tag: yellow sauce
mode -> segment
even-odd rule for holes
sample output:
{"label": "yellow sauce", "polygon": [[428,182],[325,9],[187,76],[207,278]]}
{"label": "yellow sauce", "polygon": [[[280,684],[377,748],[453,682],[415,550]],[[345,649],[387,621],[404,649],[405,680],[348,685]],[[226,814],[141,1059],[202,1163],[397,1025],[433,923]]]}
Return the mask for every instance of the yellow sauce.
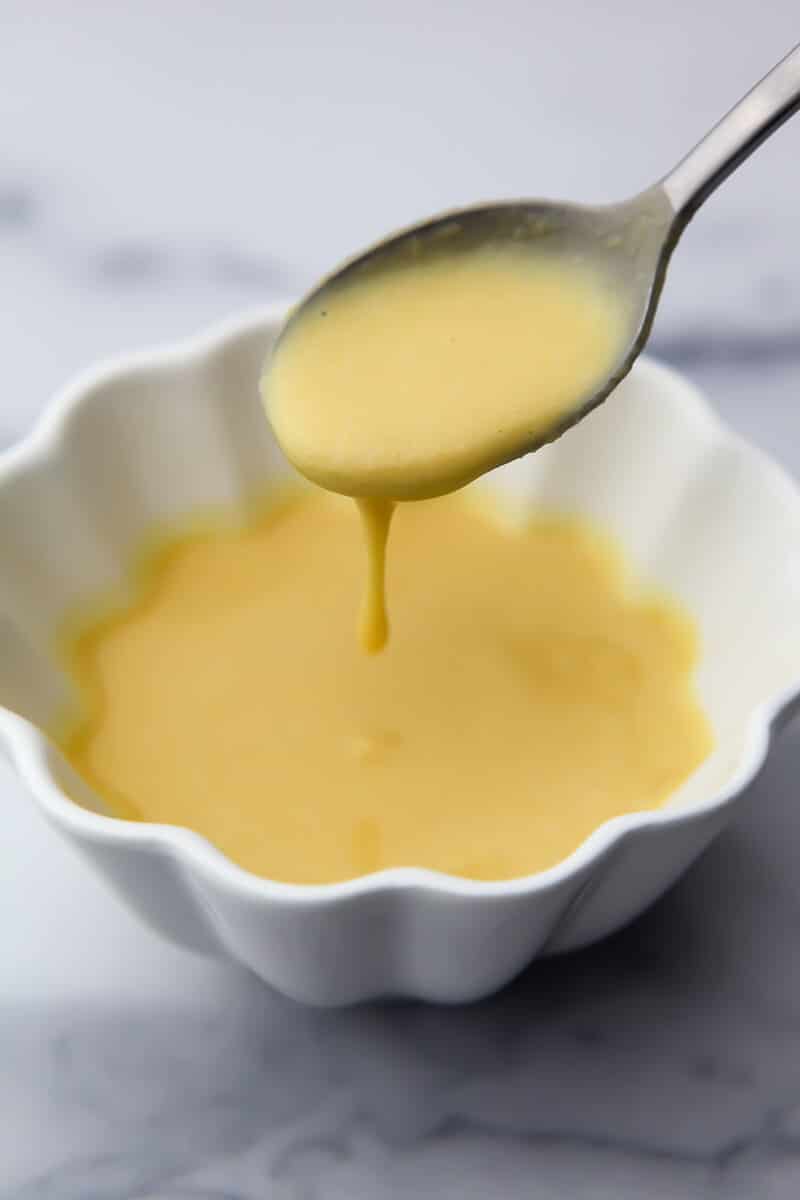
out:
{"label": "yellow sauce", "polygon": [[465,495],[432,500],[551,436],[606,378],[619,356],[625,321],[606,290],[580,266],[520,253],[482,250],[407,263],[319,295],[287,328],[264,379],[263,395],[276,434],[288,457],[310,480],[357,500],[369,566],[360,622],[360,644],[372,653],[387,644],[386,547],[390,523],[395,531],[389,573],[397,608],[391,646],[379,660],[362,653],[352,635],[350,614],[360,560],[358,531],[348,502],[316,490],[270,506],[252,524],[178,536],[142,561],[136,602],[88,623],[64,645],[83,703],[60,739],[71,762],[120,816],[192,827],[256,875],[296,883],[328,883],[395,866],[420,866],[477,879],[511,879],[554,865],[613,815],[659,806],[705,758],[712,741],[693,690],[696,637],[689,619],[666,600],[635,593],[616,551],[585,523],[540,518],[519,529]]}
{"label": "yellow sauce", "polygon": [[287,457],[309,479],[327,489],[361,498],[369,555],[366,608],[370,613],[368,650],[381,649],[380,629],[387,626],[380,575],[385,551],[386,501],[413,500],[447,493],[548,438],[607,378],[619,356],[625,333],[624,315],[606,286],[585,267],[516,246],[509,249],[484,248],[417,261],[412,258],[319,294],[287,328],[265,374],[262,390],[270,422]]}
{"label": "yellow sauce", "polygon": [[691,685],[697,644],[691,621],[667,601],[635,592],[613,547],[583,522],[540,518],[520,530],[465,494],[402,507],[395,519],[390,577],[397,608],[392,642],[380,658],[365,656],[353,638],[350,617],[361,564],[358,529],[347,501],[311,491],[270,507],[250,526],[178,537],[141,565],[139,596],[129,608],[94,620],[64,648],[84,702],[81,717],[60,739],[73,765],[119,813],[189,827],[205,835],[237,863],[270,879],[304,883],[334,882],[390,866],[422,866],[477,879],[507,879],[552,866],[610,816],[659,806],[710,751],[710,734]]}
{"label": "yellow sauce", "polygon": [[357,502],[361,516],[365,548],[367,557],[367,582],[363,597],[359,633],[361,644],[368,653],[376,653],[384,647],[388,639],[389,627],[386,599],[386,550],[389,532],[395,506],[393,501],[376,498],[360,498]]}

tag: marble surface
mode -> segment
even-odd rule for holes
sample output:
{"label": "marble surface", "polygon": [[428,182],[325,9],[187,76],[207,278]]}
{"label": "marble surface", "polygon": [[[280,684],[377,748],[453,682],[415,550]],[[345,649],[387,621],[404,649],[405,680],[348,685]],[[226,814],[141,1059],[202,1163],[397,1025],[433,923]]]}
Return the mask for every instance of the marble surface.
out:
{"label": "marble surface", "polygon": [[[311,1012],[276,997],[242,971],[182,954],[144,931],[45,826],[6,767],[0,773],[0,1197],[4,1200],[397,1200],[414,1197],[512,1200],[789,1200],[800,1194],[800,805],[800,727],[787,731],[750,795],[746,812],[667,897],[635,925],[590,951],[535,966],[501,996],[467,1009],[382,1004],[345,1012]],[[4,377],[0,442],[7,444],[28,430],[50,395],[77,368],[120,349],[173,338],[238,309],[295,292],[335,259],[393,224],[473,197],[538,192],[603,200],[631,192],[657,175],[797,37],[796,4],[783,0],[753,10],[721,0],[677,0],[660,10],[629,0],[606,6],[567,0],[554,7],[514,0],[389,4],[365,0],[156,4],[0,0],[0,339]],[[655,334],[656,351],[700,382],[727,418],[800,475],[800,236],[797,231],[800,122],[765,146],[696,219],[676,257]]]}

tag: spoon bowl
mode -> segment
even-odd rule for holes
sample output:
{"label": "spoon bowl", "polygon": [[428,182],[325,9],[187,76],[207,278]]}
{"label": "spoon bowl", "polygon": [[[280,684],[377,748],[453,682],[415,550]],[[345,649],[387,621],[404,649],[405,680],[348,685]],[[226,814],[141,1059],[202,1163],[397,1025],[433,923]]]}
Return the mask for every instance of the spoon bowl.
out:
{"label": "spoon bowl", "polygon": [[622,317],[623,333],[610,370],[549,422],[523,434],[510,453],[507,445],[484,469],[497,466],[552,441],[600,404],[626,375],[647,342],[672,252],[689,220],[712,191],[773,132],[800,108],[800,45],[751,90],[663,180],[633,198],[614,205],[584,206],[536,199],[484,204],[442,214],[396,233],[349,260],[318,284],[291,313],[278,342],[320,301],[376,276],[475,250],[509,250],[553,259],[566,268],[577,266],[596,276]]}
{"label": "spoon bowl", "polygon": [[339,289],[366,282],[380,274],[470,252],[514,247],[520,254],[556,260],[565,267],[587,265],[604,289],[608,289],[624,319],[625,333],[613,368],[601,386],[582,398],[563,420],[540,431],[511,455],[496,459],[494,466],[534,450],[559,436],[605,399],[627,373],[647,341],[674,241],[675,212],[663,187],[657,186],[621,204],[588,206],[537,199],[491,203],[452,210],[398,232],[353,257],[320,282],[291,312],[278,342],[296,325],[311,305],[334,296]]}

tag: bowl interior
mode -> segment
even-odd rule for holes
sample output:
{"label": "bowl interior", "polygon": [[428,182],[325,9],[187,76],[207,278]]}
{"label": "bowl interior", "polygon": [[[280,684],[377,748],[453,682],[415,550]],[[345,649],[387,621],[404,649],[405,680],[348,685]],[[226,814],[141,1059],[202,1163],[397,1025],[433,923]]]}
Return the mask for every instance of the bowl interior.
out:
{"label": "bowl interior", "polygon": [[[54,637],[66,614],[102,594],[125,600],[129,559],[148,532],[203,509],[238,506],[292,474],[273,441],[261,409],[256,383],[279,321],[261,317],[170,352],[147,355],[96,372],[67,390],[33,436],[0,461],[0,544],[3,548],[0,599],[0,703],[47,730],[69,700],[71,688],[58,662]],[[693,388],[673,372],[644,360],[602,407],[553,445],[493,473],[478,485],[499,491],[512,517],[539,508],[589,515],[617,537],[644,583],[662,588],[682,600],[699,624],[703,644],[697,685],[716,734],[716,750],[668,803],[683,806],[711,797],[744,765],[753,715],[800,682],[800,494],[776,466],[722,428]]]}

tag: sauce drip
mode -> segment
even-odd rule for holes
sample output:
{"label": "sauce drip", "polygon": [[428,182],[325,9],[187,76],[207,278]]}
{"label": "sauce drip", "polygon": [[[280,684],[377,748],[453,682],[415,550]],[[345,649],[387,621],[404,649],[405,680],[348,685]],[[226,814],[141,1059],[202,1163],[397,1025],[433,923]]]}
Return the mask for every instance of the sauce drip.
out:
{"label": "sauce drip", "polygon": [[417,260],[412,257],[321,292],[287,328],[265,373],[261,388],[269,419],[285,454],[306,477],[326,489],[361,499],[370,561],[367,568],[368,590],[361,629],[373,651],[382,644],[381,614],[388,502],[426,498],[447,493],[552,436],[610,374],[624,340],[625,318],[608,287],[585,266],[526,248],[482,248]]}
{"label": "sauce drip", "polygon": [[389,627],[386,603],[386,549],[390,526],[395,506],[393,502],[378,498],[362,498],[357,501],[361,516],[367,559],[367,580],[363,599],[359,630],[361,644],[368,653],[376,653],[383,649],[388,639]]}

